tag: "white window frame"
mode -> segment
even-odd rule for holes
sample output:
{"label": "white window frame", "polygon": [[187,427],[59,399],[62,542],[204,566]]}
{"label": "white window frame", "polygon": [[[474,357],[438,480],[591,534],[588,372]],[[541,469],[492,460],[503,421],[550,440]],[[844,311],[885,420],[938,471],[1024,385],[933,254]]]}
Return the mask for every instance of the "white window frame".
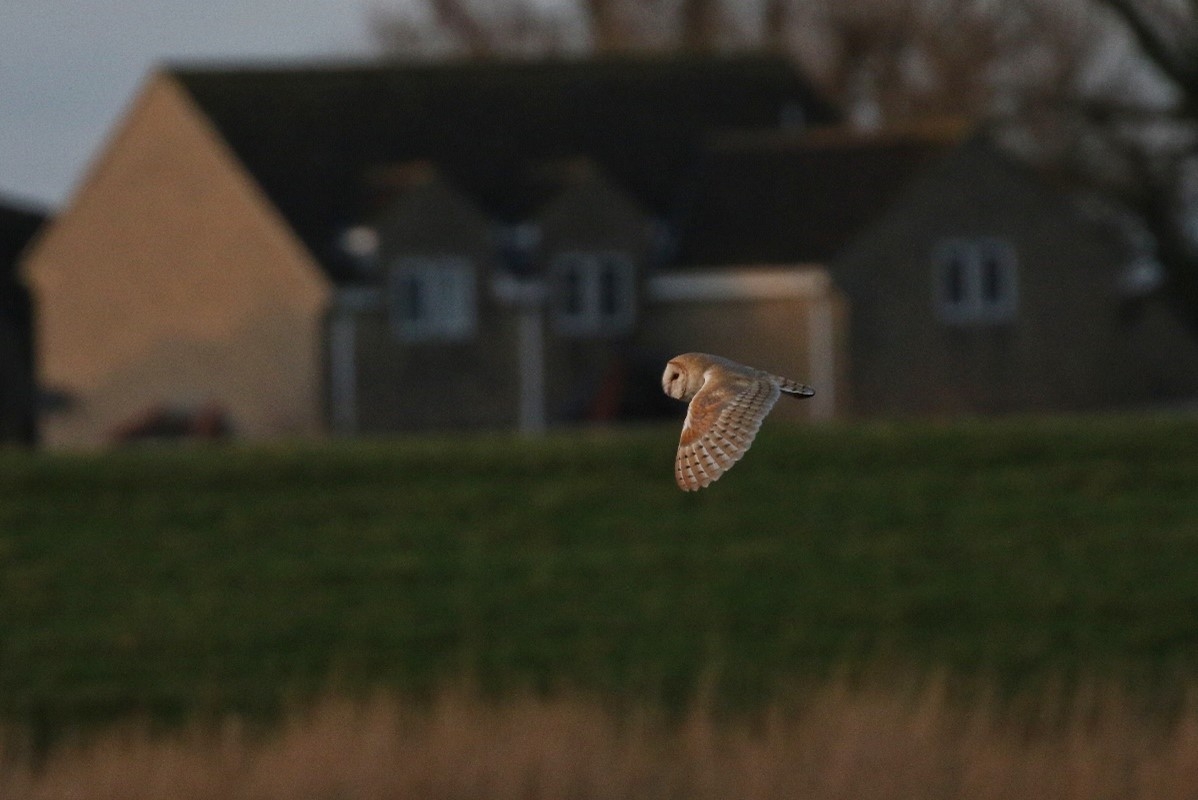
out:
{"label": "white window frame", "polygon": [[932,256],[934,302],[938,316],[946,323],[957,325],[986,324],[994,325],[1010,322],[1015,318],[1018,307],[1018,261],[1015,249],[1011,243],[999,237],[964,237],[944,240],[935,249]]}
{"label": "white window frame", "polygon": [[567,251],[559,254],[552,259],[550,268],[553,288],[552,318],[555,330],[563,336],[598,337],[619,335],[632,330],[636,314],[636,269],[632,258],[626,253],[618,251]]}
{"label": "white window frame", "polygon": [[477,329],[477,276],[472,262],[465,257],[447,256],[405,256],[394,260],[388,275],[388,302],[392,331],[399,340],[412,342],[445,341],[463,341],[473,337]]}

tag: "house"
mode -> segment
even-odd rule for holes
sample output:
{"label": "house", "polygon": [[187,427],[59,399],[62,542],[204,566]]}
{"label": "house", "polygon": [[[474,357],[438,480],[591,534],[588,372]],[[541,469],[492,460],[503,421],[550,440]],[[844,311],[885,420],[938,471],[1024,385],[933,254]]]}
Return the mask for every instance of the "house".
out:
{"label": "house", "polygon": [[817,267],[662,267],[660,231],[648,212],[585,159],[538,166],[554,175],[549,198],[527,222],[495,228],[473,203],[426,163],[395,170],[405,187],[368,227],[357,230],[370,241],[369,260],[381,279],[339,291],[330,323],[330,425],[341,432],[513,427],[539,431],[551,422],[650,418],[679,412],[658,390],[663,361],[682,350],[707,348],[798,375],[822,368],[826,390],[818,402],[782,409],[779,415],[799,419],[830,415],[835,341],[843,317],[834,289]]}
{"label": "house", "polygon": [[1198,397],[1198,342],[1152,291],[1159,283],[1160,269],[1147,252],[1137,251],[1109,215],[1099,213],[1073,190],[1009,158],[984,131],[970,136],[918,176],[830,262],[831,276],[851,307],[849,406],[858,415],[941,415],[1108,409],[1168,404]]}
{"label": "house", "polygon": [[323,428],[320,407],[323,375],[319,359],[324,337],[322,316],[334,289],[317,261],[197,107],[171,78],[162,78],[147,86],[70,202],[26,256],[23,267],[37,307],[38,379],[41,389],[63,398],[59,408],[40,419],[41,438],[47,446],[102,444],[140,420],[180,415],[217,405],[231,416],[240,434],[250,437],[314,434]]}
{"label": "house", "polygon": [[[913,181],[956,150],[968,129],[959,120],[931,120],[875,132],[862,132],[835,123],[805,128],[746,129],[723,131],[710,137],[702,154],[687,207],[678,222],[678,264],[694,267],[701,274],[714,272],[709,265],[774,265],[775,271],[734,270],[729,275],[756,289],[743,296],[739,314],[732,314],[728,301],[735,292],[728,287],[716,291],[721,301],[706,309],[700,329],[688,331],[688,338],[705,340],[708,349],[729,354],[743,342],[743,330],[768,353],[786,352],[796,319],[802,323],[808,358],[791,373],[805,376],[818,390],[808,406],[820,417],[853,412],[855,353],[851,333],[859,312],[833,276],[837,259],[873,221],[888,213]],[[808,298],[801,314],[775,307],[767,316],[783,327],[764,322],[769,305],[797,295]],[[663,336],[669,330],[685,330],[684,321],[671,314],[661,316]],[[804,264],[807,269],[790,275],[775,265]],[[751,349],[733,356],[750,363],[760,356]],[[779,413],[796,412],[786,404]]]}
{"label": "house", "polygon": [[513,346],[503,310],[487,290],[497,270],[491,221],[468,199],[449,185],[430,163],[392,166],[387,183],[395,194],[353,233],[366,238],[361,269],[377,277],[336,292],[330,317],[328,344],[330,427],[340,432],[500,427],[511,422],[512,372],[507,368]]}
{"label": "house", "polygon": [[33,378],[32,312],[28,291],[17,275],[17,265],[21,254],[46,220],[46,215],[11,201],[0,201],[0,444],[32,444],[35,439],[34,411],[35,401]]}
{"label": "house", "polygon": [[800,130],[728,130],[709,140],[695,184],[700,187],[682,220],[683,263],[728,263],[746,252],[767,263],[808,262],[822,266],[847,315],[835,327],[847,340],[833,380],[817,382],[834,388],[837,412],[862,416],[946,415],[1129,408],[1192,402],[1198,395],[1198,343],[1157,293],[1162,270],[1121,219],[1055,178],[1006,156],[987,132],[948,119],[866,133],[832,125]]}
{"label": "house", "polygon": [[[41,422],[49,446],[95,446],[134,432],[224,429],[246,438],[478,427],[541,427],[561,421],[662,413],[639,387],[656,390],[661,361],[681,350],[721,345],[677,327],[673,336],[654,324],[687,303],[694,333],[719,327],[703,319],[716,307],[741,335],[729,355],[802,376],[814,361],[832,371],[835,358],[811,355],[814,330],[823,353],[835,347],[828,326],[842,317],[833,288],[801,261],[762,264],[750,251],[733,262],[707,266],[677,259],[687,248],[680,221],[693,204],[693,181],[712,135],[741,129],[794,129],[832,117],[788,63],[772,58],[677,57],[585,62],[164,69],[151,76],[59,218],[26,257],[23,268],[38,302],[39,383],[67,401]],[[755,328],[784,331],[753,343]]]}
{"label": "house", "polygon": [[1152,293],[1160,269],[1065,187],[1003,155],[984,133],[941,122],[866,134],[839,127],[790,65],[771,58],[678,57],[559,63],[265,67],[246,69],[164,69],[151,77],[63,213],[24,255],[23,270],[36,298],[39,388],[61,401],[42,418],[43,441],[54,447],[92,446],[149,435],[236,436],[251,439],[454,429],[543,429],[553,424],[679,415],[657,387],[662,363],[677,352],[703,349],[805,380],[819,389],[812,401],[779,405],[775,416],[800,421],[837,415],[923,415],[1127,407],[1195,397],[1195,342]]}

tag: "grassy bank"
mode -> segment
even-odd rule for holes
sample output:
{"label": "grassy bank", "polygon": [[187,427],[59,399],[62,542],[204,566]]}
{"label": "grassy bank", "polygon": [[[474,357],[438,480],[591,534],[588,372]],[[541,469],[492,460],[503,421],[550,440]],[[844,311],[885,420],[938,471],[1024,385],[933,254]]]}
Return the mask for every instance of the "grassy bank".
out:
{"label": "grassy bank", "polygon": [[680,703],[704,684],[731,703],[761,703],[778,686],[880,661],[985,676],[1013,687],[1073,675],[1113,675],[1135,686],[1189,686],[1198,671],[1198,420],[1138,418],[788,428],[769,424],[743,464],[700,495],[684,495],[671,484],[674,426],[629,432],[560,434],[535,442],[493,437],[262,448],[146,449],[94,456],[0,455],[0,716],[50,730],[75,721],[142,713],[160,718],[240,710],[258,713],[324,688],[381,685],[418,693],[465,674],[485,688],[566,687]]}

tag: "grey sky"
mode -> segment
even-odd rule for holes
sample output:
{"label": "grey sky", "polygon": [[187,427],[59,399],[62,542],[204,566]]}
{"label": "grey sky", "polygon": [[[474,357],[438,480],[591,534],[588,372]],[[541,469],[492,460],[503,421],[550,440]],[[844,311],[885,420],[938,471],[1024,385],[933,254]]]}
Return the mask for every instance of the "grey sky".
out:
{"label": "grey sky", "polygon": [[368,9],[386,5],[383,0],[73,0],[0,0],[0,195],[50,207],[60,207],[153,66],[164,61],[366,56],[375,50],[368,28]]}

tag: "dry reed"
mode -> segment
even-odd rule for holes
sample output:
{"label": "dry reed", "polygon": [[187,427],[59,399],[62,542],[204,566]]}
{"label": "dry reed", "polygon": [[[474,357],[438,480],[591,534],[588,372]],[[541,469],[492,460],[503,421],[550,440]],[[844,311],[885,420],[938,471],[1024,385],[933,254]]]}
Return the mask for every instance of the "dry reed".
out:
{"label": "dry reed", "polygon": [[36,765],[11,755],[0,766],[0,796],[6,800],[144,800],[394,799],[447,800],[614,800],[628,798],[737,798],[741,800],[919,798],[966,798],[970,800],[1134,798],[1168,800],[1198,796],[1198,714],[1188,711],[1165,720],[1143,713],[1119,691],[1092,692],[1045,717],[1003,711],[992,701],[963,702],[939,684],[915,692],[853,687],[843,681],[751,717],[694,712],[678,720],[646,711],[620,710],[583,696],[523,697],[492,701],[468,691],[447,691],[431,702],[415,703],[384,695],[360,702],[331,696],[267,732],[254,733],[233,721],[217,727],[163,735],[125,728],[57,749]]}

